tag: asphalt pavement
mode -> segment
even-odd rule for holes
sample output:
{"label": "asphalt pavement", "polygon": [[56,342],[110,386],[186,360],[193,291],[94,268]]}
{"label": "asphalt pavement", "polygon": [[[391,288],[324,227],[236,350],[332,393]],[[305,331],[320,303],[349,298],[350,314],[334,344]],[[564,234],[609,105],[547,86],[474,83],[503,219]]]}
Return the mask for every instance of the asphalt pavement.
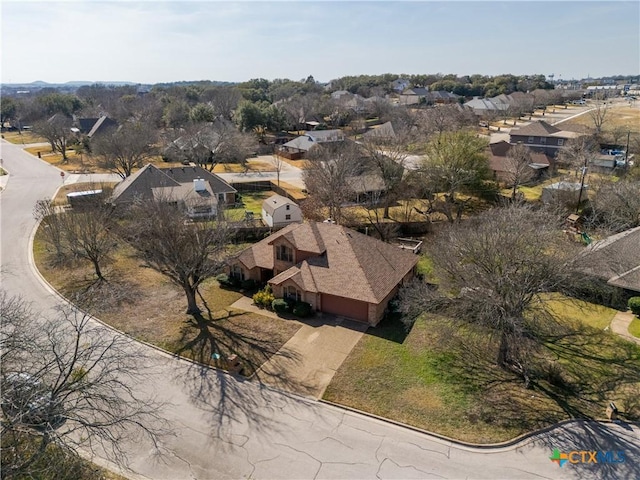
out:
{"label": "asphalt pavement", "polygon": [[[569,422],[504,448],[472,448],[441,438],[244,380],[176,358],[132,341],[129,347],[140,356],[140,368],[146,372],[146,380],[135,386],[139,392],[155,396],[166,404],[161,413],[168,423],[171,431],[157,447],[140,439],[133,439],[125,446],[130,453],[128,464],[131,477],[158,479],[342,479],[477,478],[481,479],[600,478],[623,479],[640,478],[640,427],[624,423]],[[40,279],[31,262],[30,241],[35,225],[31,210],[38,199],[52,196],[61,183],[59,170],[3,141],[1,145],[3,162],[12,176],[0,196],[0,281],[9,294],[20,294],[36,308],[46,314],[62,301]],[[583,451],[623,452],[624,463],[566,463],[561,467],[550,459],[555,448],[560,452]],[[120,334],[106,329],[105,336]]]}

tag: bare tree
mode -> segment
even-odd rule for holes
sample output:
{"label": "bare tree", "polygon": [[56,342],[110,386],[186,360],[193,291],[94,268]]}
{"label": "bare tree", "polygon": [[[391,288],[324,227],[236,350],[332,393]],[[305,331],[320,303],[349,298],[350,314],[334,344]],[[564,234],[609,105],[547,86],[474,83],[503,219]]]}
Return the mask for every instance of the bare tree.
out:
{"label": "bare tree", "polygon": [[93,147],[94,152],[101,157],[100,165],[105,168],[119,175],[124,179],[132,174],[134,169],[144,167],[144,162],[157,153],[154,144],[156,140],[156,132],[146,124],[141,122],[134,123],[128,122],[118,128],[114,128],[100,136],[95,141]]}
{"label": "bare tree", "polygon": [[64,228],[61,221],[61,217],[50,199],[45,199],[37,202],[33,212],[34,217],[40,224],[41,231],[47,243],[54,249],[53,264],[61,264],[65,262],[66,257],[66,253],[64,233]]}
{"label": "bare tree", "polygon": [[209,101],[213,107],[217,115],[221,116],[230,122],[233,118],[233,113],[242,99],[242,96],[236,87],[222,87],[217,87],[206,90],[203,95],[203,99]]}
{"label": "bare tree", "polygon": [[12,348],[3,352],[1,369],[2,389],[2,478],[69,478],[64,469],[69,457],[77,457],[80,450],[88,451],[124,466],[127,457],[126,442],[141,441],[144,436],[157,446],[157,440],[164,432],[164,424],[160,417],[162,405],[149,396],[142,396],[133,389],[141,377],[148,373],[144,366],[144,356],[124,337],[108,333],[90,321],[89,316],[69,307],[60,308],[53,318],[45,319],[32,312],[22,300],[1,294],[3,344],[8,337]]}
{"label": "bare tree", "polygon": [[193,124],[184,129],[179,130],[180,136],[171,142],[165,150],[165,155],[169,158],[179,161],[193,162],[212,172],[217,163],[239,163],[244,166],[248,157],[252,155],[257,149],[257,142],[254,135],[241,132],[230,122],[218,118],[215,122],[207,124]]}
{"label": "bare tree", "polygon": [[524,145],[519,143],[509,149],[506,159],[506,180],[512,189],[512,200],[516,200],[517,190],[520,185],[525,184],[534,178],[534,171],[531,166],[531,152],[529,148]]}
{"label": "bare tree", "polygon": [[404,163],[408,155],[409,128],[398,125],[394,130],[394,135],[388,138],[370,137],[363,139],[361,144],[367,157],[366,161],[372,172],[380,178],[384,184],[384,192],[379,199],[384,209],[382,218],[389,219],[390,205],[405,197],[406,189],[403,183],[403,179],[405,170]]}
{"label": "bare tree", "polygon": [[356,145],[346,142],[342,142],[335,145],[320,146],[312,150],[308,164],[303,173],[303,179],[309,196],[329,210],[329,218],[340,224],[343,220],[342,205],[353,197],[353,192],[350,185],[349,179],[358,173],[361,168],[361,160],[359,151]]}
{"label": "bare tree", "polygon": [[593,184],[591,186],[594,193],[591,198],[589,219],[594,225],[609,231],[618,232],[635,227],[640,226],[640,181],[623,179],[618,181],[607,181],[601,185]]}
{"label": "bare tree", "polygon": [[509,207],[489,210],[463,224],[450,225],[429,247],[440,284],[437,290],[430,289],[425,283],[416,282],[402,292],[402,304],[409,321],[425,311],[438,312],[461,321],[480,324],[498,338],[496,362],[500,367],[518,374],[528,386],[533,376],[529,364],[532,354],[542,348],[544,334],[551,332],[555,324],[550,302],[539,295],[551,292],[567,291],[576,277],[568,263],[574,254],[574,247],[561,235],[558,219],[549,217],[546,213],[521,205],[513,205]]}
{"label": "bare tree", "polygon": [[114,225],[112,207],[100,204],[90,209],[85,209],[78,211],[67,211],[58,214],[61,227],[63,232],[64,244],[70,253],[76,257],[89,261],[93,267],[98,281],[106,281],[101,267],[116,247],[116,240],[111,231]]}
{"label": "bare tree", "polygon": [[67,155],[67,145],[72,136],[71,127],[72,127],[72,123],[71,119],[61,114],[57,114],[47,120],[35,123],[33,126],[33,132],[47,139],[50,144],[53,151],[61,154],[65,163],[68,160]]}
{"label": "bare tree", "polygon": [[283,170],[285,162],[284,158],[274,154],[271,158],[270,162],[274,168],[276,172],[277,178],[277,182],[278,188],[280,185],[280,175],[282,170]]}
{"label": "bare tree", "polygon": [[601,135],[603,127],[607,119],[608,105],[608,101],[606,95],[603,93],[599,93],[594,96],[594,100],[591,109],[589,110],[589,114],[592,120],[595,130],[595,134],[598,138]]}
{"label": "bare tree", "polygon": [[132,206],[122,231],[123,235],[149,267],[164,275],[176,285],[184,290],[187,300],[187,314],[197,315],[200,311],[196,298],[199,286],[206,280],[220,273],[226,259],[226,248],[230,234],[228,226],[221,222],[186,222],[184,212],[162,199],[156,199],[138,203]]}

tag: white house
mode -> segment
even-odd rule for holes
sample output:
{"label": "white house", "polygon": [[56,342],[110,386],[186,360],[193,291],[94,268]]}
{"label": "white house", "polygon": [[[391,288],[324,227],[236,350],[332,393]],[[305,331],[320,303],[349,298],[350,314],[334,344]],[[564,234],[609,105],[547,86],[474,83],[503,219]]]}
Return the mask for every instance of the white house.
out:
{"label": "white house", "polygon": [[262,206],[262,219],[265,224],[270,227],[282,227],[292,223],[298,223],[302,222],[302,214],[299,206],[291,200],[283,196],[276,194],[264,200]]}

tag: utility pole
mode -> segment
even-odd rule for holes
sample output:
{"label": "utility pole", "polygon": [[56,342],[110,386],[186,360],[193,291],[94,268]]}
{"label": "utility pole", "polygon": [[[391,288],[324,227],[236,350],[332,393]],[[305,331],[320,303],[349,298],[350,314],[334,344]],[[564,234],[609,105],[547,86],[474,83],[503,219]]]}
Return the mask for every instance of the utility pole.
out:
{"label": "utility pole", "polygon": [[628,168],[628,155],[630,139],[630,131],[628,131],[627,138],[626,146],[625,151],[625,168]]}
{"label": "utility pole", "polygon": [[585,154],[584,165],[581,170],[582,170],[580,188],[577,205],[576,208],[576,215],[577,213],[578,215],[580,206],[582,199],[585,178],[587,170],[588,156],[589,155]]}

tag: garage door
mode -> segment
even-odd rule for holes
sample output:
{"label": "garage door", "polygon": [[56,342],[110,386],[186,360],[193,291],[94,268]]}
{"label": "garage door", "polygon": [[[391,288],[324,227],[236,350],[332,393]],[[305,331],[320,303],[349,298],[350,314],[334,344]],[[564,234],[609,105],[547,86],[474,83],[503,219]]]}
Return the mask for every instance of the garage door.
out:
{"label": "garage door", "polygon": [[323,312],[356,320],[367,321],[368,317],[368,303],[349,299],[332,295],[322,294],[321,304]]}

